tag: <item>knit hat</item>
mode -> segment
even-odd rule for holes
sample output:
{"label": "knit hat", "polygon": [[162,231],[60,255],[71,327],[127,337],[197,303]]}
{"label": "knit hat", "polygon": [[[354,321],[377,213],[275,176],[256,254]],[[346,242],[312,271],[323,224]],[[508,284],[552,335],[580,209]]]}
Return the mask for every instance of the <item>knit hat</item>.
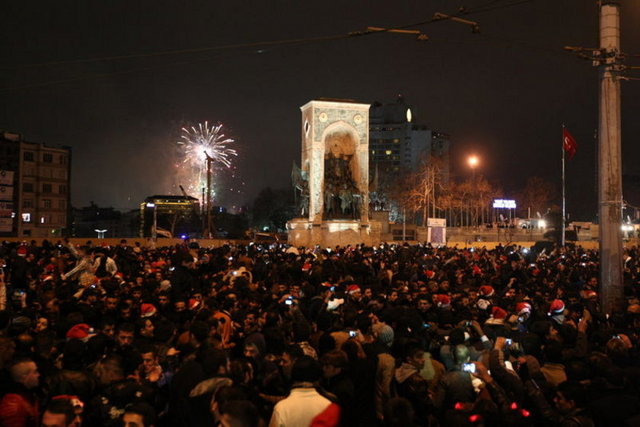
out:
{"label": "knit hat", "polygon": [[444,294],[443,294],[436,295],[436,299],[435,297],[436,302],[439,307],[445,307],[450,305],[451,304],[451,300],[449,296]]}
{"label": "knit hat", "polygon": [[354,284],[355,285],[350,285],[347,287],[347,291],[349,295],[351,295],[357,292],[361,292],[361,290],[359,286]]}
{"label": "knit hat", "polygon": [[479,288],[479,290],[480,294],[485,297],[490,297],[494,295],[495,291],[493,287],[489,285],[484,285]]}
{"label": "knit hat", "polygon": [[532,307],[530,306],[532,305],[527,302],[520,302],[516,304],[515,309],[518,314],[521,315],[525,313],[530,313]]}
{"label": "knit hat", "polygon": [[561,314],[563,313],[565,309],[565,305],[563,301],[558,299],[556,299],[551,303],[550,310],[550,314]]}
{"label": "knit hat", "polygon": [[93,330],[88,324],[82,323],[81,324],[77,324],[70,328],[66,335],[66,339],[78,339],[86,342],[90,337],[93,333]]}
{"label": "knit hat", "polygon": [[507,317],[508,313],[503,309],[497,306],[493,306],[491,311],[492,317],[497,320],[505,319]]}
{"label": "knit hat", "polygon": [[152,304],[147,303],[143,303],[140,309],[141,317],[145,318],[146,317],[151,317],[156,314],[156,309],[154,305]]}
{"label": "knit hat", "polygon": [[377,338],[379,342],[389,347],[392,345],[394,338],[394,332],[392,328],[388,325],[384,323],[376,323],[372,328],[373,331]]}

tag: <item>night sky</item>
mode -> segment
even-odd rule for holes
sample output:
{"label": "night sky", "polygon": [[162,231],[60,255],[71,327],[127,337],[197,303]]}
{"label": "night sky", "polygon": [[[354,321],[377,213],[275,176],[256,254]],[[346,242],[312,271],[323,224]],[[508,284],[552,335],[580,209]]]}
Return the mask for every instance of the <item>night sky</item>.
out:
{"label": "night sky", "polygon": [[[480,0],[457,3],[450,0],[392,1],[339,0],[318,2],[294,0],[266,1],[143,1],[137,0],[4,2],[0,41],[0,129],[23,134],[26,140],[73,147],[72,204],[85,207],[90,201],[120,209],[133,208],[148,195],[169,192],[173,154],[182,125],[206,120],[224,123],[228,135],[236,139],[238,172],[246,183],[242,195],[220,194],[225,205],[249,203],[263,186],[288,187],[291,162],[300,158],[300,105],[320,97],[354,99],[363,102],[393,102],[400,93],[413,107],[415,121],[452,135],[452,171],[460,176],[468,173],[463,160],[472,151],[483,159],[478,171],[501,184],[508,193],[522,186],[529,175],[541,176],[560,185],[561,125],[563,121],[579,142],[578,152],[567,168],[568,212],[589,220],[596,213],[596,145],[598,81],[596,68],[561,49],[566,45],[593,47],[598,46],[598,12],[596,0]],[[380,34],[323,41],[213,49],[202,49],[259,42],[345,35],[371,26],[395,27],[429,20],[435,12],[455,13],[462,4],[469,10],[486,9],[464,17],[479,23],[481,34],[472,34],[468,26],[450,21],[416,26],[432,40],[420,43],[410,35]],[[623,81],[623,174],[640,174],[640,119],[640,81]],[[624,0],[622,10],[622,48],[625,53],[640,55],[640,0]],[[640,65],[640,56],[628,60],[627,65]],[[627,74],[640,78],[640,70]],[[166,55],[157,54],[169,51],[183,52]]]}

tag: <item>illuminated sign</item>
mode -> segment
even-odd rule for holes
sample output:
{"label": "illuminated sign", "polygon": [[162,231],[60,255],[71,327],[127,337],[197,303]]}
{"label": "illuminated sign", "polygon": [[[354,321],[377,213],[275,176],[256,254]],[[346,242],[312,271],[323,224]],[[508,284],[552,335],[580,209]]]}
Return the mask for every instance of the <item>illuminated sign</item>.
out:
{"label": "illuminated sign", "polygon": [[493,204],[493,208],[514,209],[516,208],[516,204],[515,200],[501,199],[494,199]]}

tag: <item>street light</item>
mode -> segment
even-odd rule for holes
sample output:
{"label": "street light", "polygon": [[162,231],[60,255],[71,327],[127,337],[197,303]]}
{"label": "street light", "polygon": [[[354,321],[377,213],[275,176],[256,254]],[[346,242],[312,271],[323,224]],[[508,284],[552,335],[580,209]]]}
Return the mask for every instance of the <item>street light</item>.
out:
{"label": "street light", "polygon": [[475,168],[478,166],[479,162],[479,158],[475,155],[471,155],[468,159],[468,163],[469,165],[475,173]]}
{"label": "street light", "polygon": [[105,233],[109,230],[105,229],[94,229],[94,231],[98,233],[98,239],[104,239]]}
{"label": "street light", "polygon": [[155,242],[157,239],[157,217],[156,204],[149,201],[146,205],[147,208],[153,208],[153,218],[152,237]]}
{"label": "street light", "polygon": [[[472,155],[468,157],[467,161],[472,170],[472,187],[475,194],[476,188],[476,181],[475,176],[476,168],[479,164],[479,160],[478,156],[474,155]],[[477,205],[475,208],[475,213],[473,221],[475,226],[477,227]]]}

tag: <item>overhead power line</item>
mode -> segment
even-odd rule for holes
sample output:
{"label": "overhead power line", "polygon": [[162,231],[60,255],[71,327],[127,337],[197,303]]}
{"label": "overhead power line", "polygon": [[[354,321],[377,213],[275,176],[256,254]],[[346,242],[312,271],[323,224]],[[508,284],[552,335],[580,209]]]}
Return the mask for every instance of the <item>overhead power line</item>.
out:
{"label": "overhead power line", "polygon": [[[536,0],[515,0],[509,1],[494,0],[473,8],[460,8],[457,12],[448,15],[438,14],[427,20],[386,28],[371,27],[363,31],[356,31],[345,34],[337,34],[324,36],[253,42],[194,48],[134,54],[108,56],[44,62],[38,63],[0,66],[0,70],[14,70],[63,65],[117,61],[141,58],[162,57],[229,50],[262,48],[249,52],[255,54],[264,53],[266,48],[293,46],[316,43],[328,42],[383,33],[415,33],[411,31],[402,31],[412,28],[449,20],[466,23],[473,24],[472,28],[477,30],[477,23],[460,18],[462,17],[511,7],[535,1]],[[127,74],[180,65],[185,65],[195,62],[206,61],[219,58],[217,57],[199,58],[166,64],[159,64],[152,66],[98,74],[92,74],[37,83],[27,84],[0,88],[0,93],[15,90],[34,88]],[[428,40],[426,35],[416,32],[419,40]]]}
{"label": "overhead power line", "polygon": [[396,32],[400,30],[447,20],[461,20],[461,17],[510,7],[535,1],[536,0],[515,0],[502,4],[495,0],[477,7],[468,9],[462,8],[455,13],[449,15],[437,14],[431,19],[392,27],[388,29],[367,31],[356,31],[345,34],[337,34],[324,36],[288,39],[263,41],[182,49],[132,54],[53,61],[28,64],[6,65],[0,66],[0,69],[19,69],[62,65],[123,60],[141,58],[180,55],[223,50],[255,48],[332,41],[358,36],[364,36],[380,32]]}

